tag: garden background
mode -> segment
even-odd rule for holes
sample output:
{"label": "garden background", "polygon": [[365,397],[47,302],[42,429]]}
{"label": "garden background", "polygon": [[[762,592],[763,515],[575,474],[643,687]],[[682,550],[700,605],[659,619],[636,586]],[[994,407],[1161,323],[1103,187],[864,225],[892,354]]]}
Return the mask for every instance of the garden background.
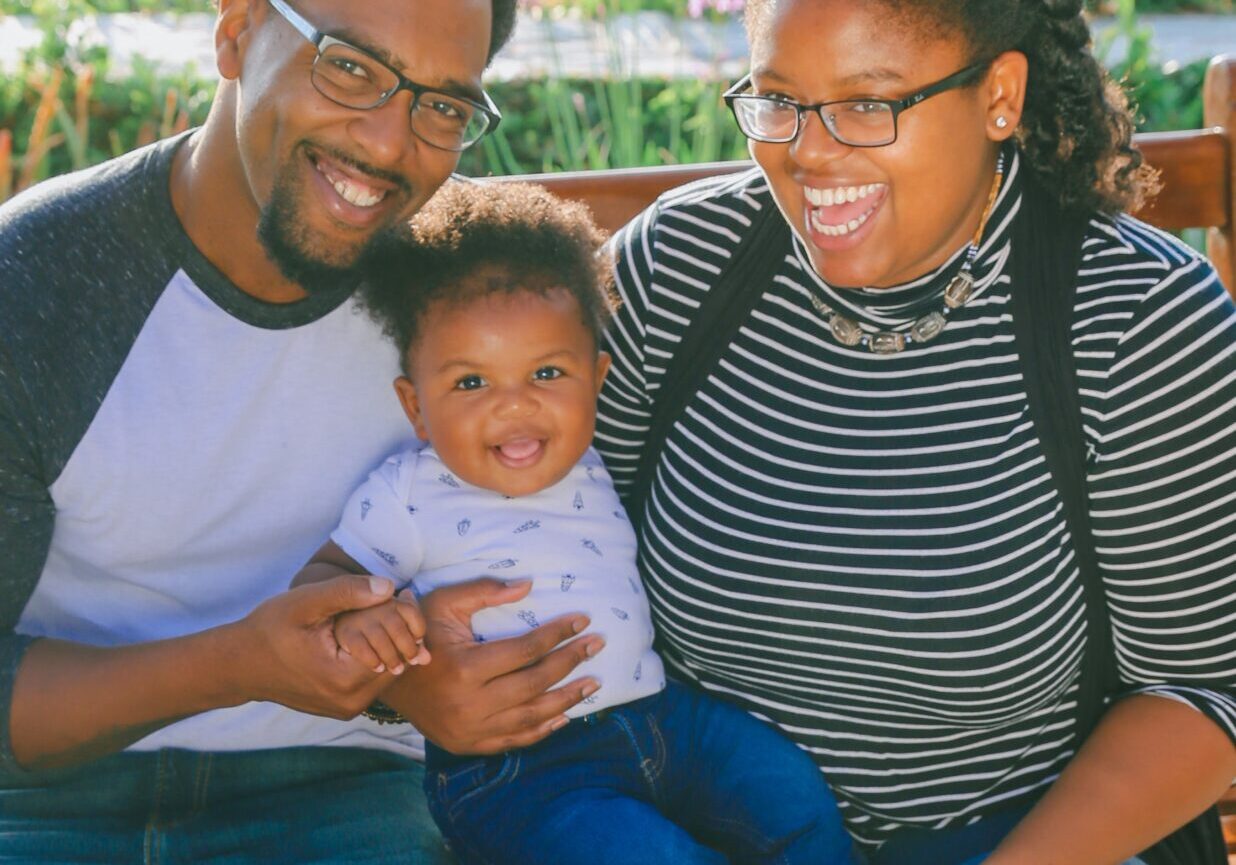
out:
{"label": "garden background", "polygon": [[[727,64],[721,36],[716,37],[717,59],[702,75],[632,74],[630,21],[654,19],[698,41],[701,33],[733,34],[741,0],[521,0],[521,31],[552,33],[555,22],[612,35],[591,60],[598,67],[582,78],[558,56],[552,39],[541,38],[533,50],[547,54],[535,75],[500,76],[486,84],[505,116],[500,128],[462,159],[460,171],[473,176],[698,162],[746,157],[745,146],[719,96],[735,76],[733,55]],[[171,14],[211,13],[214,0],[0,0],[0,26],[6,16],[24,16],[20,23],[38,29],[36,43],[0,65],[0,201],[47,176],[90,165],[201,122],[213,94],[212,70],[167,69],[139,58],[116,62],[105,43],[81,25],[95,15],[116,13]],[[1130,92],[1138,108],[1139,130],[1198,128],[1202,119],[1201,86],[1207,58],[1164,64],[1142,16],[1149,13],[1204,13],[1234,17],[1233,0],[1107,0],[1092,12],[1105,18],[1095,49]]]}

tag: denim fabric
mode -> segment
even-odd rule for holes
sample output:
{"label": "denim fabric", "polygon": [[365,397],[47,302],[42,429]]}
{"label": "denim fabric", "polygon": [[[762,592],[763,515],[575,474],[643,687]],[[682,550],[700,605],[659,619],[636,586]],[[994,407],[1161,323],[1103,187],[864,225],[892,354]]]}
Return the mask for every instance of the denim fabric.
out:
{"label": "denim fabric", "polygon": [[[871,857],[871,865],[981,865],[994,849],[1030,809],[1033,802],[1022,806],[994,814],[968,826],[936,831],[909,831],[895,836]],[[1146,865],[1140,858],[1126,860],[1122,865]]]}
{"label": "denim fabric", "polygon": [[649,865],[724,865],[728,862],[827,865],[858,865],[853,843],[843,827],[835,801],[820,772],[808,756],[770,727],[736,708],[671,683],[665,691],[573,722],[538,745],[490,758],[458,758],[430,745],[427,758],[426,788],[430,809],[459,859],[468,865]]}
{"label": "denim fabric", "polygon": [[117,754],[79,769],[28,775],[19,787],[10,782],[0,788],[0,862],[177,865],[181,863],[267,863],[406,863],[410,865],[448,865],[451,861],[423,803],[423,764],[401,756],[373,750],[319,747],[231,753],[201,753],[179,750]]}

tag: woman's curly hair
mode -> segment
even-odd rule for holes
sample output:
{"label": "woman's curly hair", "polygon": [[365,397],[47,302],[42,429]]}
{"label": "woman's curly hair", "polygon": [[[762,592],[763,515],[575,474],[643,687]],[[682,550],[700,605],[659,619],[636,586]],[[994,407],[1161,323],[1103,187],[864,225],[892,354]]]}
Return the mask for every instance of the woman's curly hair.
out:
{"label": "woman's curly hair", "polygon": [[[1083,13],[1083,0],[877,0],[897,12],[912,15],[916,22],[929,23],[932,34],[960,33],[975,60],[991,59],[1008,50],[1020,51],[1027,57],[1029,70],[1025,105],[1017,137],[1027,167],[1042,187],[1055,193],[1060,206],[1067,211],[1112,213],[1137,209],[1158,190],[1157,173],[1143,162],[1141,154],[1132,144],[1133,120],[1126,96],[1091,52],[1089,27]],[[747,27],[753,32],[763,25],[777,0],[753,0],[747,4]]]}

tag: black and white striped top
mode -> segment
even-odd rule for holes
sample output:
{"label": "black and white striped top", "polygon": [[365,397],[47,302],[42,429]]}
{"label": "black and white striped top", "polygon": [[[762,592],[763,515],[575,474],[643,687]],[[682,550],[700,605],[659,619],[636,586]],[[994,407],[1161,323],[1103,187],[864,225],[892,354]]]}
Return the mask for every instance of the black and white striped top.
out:
{"label": "black and white striped top", "polygon": [[[666,653],[676,673],[775,722],[814,756],[835,787],[851,829],[865,842],[879,842],[901,826],[938,827],[964,823],[1054,779],[1071,755],[1076,682],[1084,629],[1081,589],[1059,500],[1033,432],[1013,341],[1007,270],[1011,221],[1020,203],[1019,166],[1015,158],[976,263],[978,292],[934,341],[885,356],[835,343],[809,299],[814,293],[871,329],[904,328],[922,312],[939,307],[944,280],[961,260],[907,286],[881,291],[835,291],[820,281],[796,247],[668,438],[647,504],[640,560]],[[1236,604],[1236,310],[1208,263],[1178,241],[1127,216],[1090,222],[1072,327],[1090,461],[1089,490],[1121,674],[1132,690],[1153,692],[1194,705],[1236,736]],[[758,210],[773,205],[763,176],[754,171],[673,190],[615,237],[622,305],[608,338],[614,364],[602,396],[596,441],[621,489],[634,470],[666,365],[699,303]]]}

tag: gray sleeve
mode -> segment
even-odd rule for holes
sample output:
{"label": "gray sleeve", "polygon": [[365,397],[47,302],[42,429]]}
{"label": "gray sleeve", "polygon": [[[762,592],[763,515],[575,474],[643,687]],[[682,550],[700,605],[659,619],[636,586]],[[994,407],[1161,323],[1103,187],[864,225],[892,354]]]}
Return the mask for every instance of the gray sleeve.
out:
{"label": "gray sleeve", "polygon": [[0,415],[0,777],[22,771],[13,758],[10,735],[12,687],[30,639],[15,630],[42,574],[53,534],[56,510],[50,489],[83,436],[176,264],[166,249],[184,249],[190,242],[179,235],[166,183],[176,141],[168,141],[80,173],[43,182],[0,206]]}
{"label": "gray sleeve", "polygon": [[0,718],[0,777],[21,771],[13,756],[10,734],[10,720],[13,686],[17,670],[32,638],[15,633],[15,626],[38,581],[49,546],[54,522],[54,508],[47,488],[42,478],[29,402],[4,345],[0,344]]}

